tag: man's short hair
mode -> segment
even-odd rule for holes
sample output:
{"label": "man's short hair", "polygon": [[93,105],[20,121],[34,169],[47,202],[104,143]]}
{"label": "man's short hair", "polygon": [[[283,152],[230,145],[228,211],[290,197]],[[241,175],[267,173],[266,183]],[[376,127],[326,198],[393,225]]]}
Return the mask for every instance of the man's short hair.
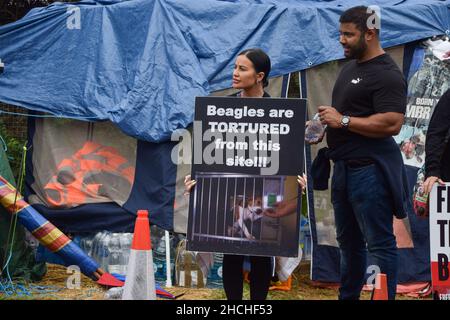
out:
{"label": "man's short hair", "polygon": [[[344,12],[341,16],[339,20],[340,23],[351,23],[355,24],[357,29],[363,33],[369,31],[368,22],[373,20],[374,14],[377,15],[376,18],[379,22],[380,17],[366,6],[357,6],[349,9]],[[377,35],[379,35],[379,27],[374,26],[373,30],[374,29]]]}

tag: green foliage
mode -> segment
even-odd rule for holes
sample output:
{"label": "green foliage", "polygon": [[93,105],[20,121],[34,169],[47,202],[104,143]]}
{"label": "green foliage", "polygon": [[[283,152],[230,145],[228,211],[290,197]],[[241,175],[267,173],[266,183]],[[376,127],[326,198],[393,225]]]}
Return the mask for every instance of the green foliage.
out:
{"label": "green foliage", "polygon": [[13,173],[16,180],[19,175],[20,169],[20,165],[23,152],[23,147],[25,143],[25,140],[19,139],[10,135],[4,122],[0,118],[0,135],[4,141],[0,141],[0,147],[5,148],[5,142],[6,144],[6,153]]}

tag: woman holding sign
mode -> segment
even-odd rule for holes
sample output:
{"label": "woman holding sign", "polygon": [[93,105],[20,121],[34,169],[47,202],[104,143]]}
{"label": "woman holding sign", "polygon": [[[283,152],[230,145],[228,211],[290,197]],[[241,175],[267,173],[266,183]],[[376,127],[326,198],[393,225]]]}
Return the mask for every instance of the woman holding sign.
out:
{"label": "woman holding sign", "polygon": [[[232,87],[242,90],[233,96],[237,97],[270,97],[264,89],[268,84],[268,77],[271,67],[270,59],[265,52],[260,49],[248,49],[240,53],[235,62],[234,70],[232,80]],[[223,260],[223,286],[228,300],[242,300],[243,290],[243,264],[245,256],[241,255],[237,255],[225,254]],[[251,269],[250,278],[250,296],[251,300],[262,300],[266,299],[272,276],[272,272],[271,257],[263,256],[250,256]],[[189,174],[185,179],[185,185],[186,193],[189,193],[192,188],[196,184],[196,180],[192,180]],[[304,186],[306,182],[302,177],[299,177],[299,184]]]}

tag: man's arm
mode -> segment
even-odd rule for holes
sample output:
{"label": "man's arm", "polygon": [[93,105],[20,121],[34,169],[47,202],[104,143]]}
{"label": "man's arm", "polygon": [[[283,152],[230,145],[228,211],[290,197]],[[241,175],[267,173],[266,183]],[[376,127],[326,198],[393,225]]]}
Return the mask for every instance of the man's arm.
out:
{"label": "man's arm", "polygon": [[[402,113],[392,112],[386,112],[384,113],[377,113],[368,117],[350,117],[350,122],[348,128],[348,130],[370,138],[381,138],[395,135],[399,133],[404,121],[404,116]],[[334,108],[329,106],[320,106],[319,108],[320,118],[323,124],[326,124],[332,128],[342,128],[341,121],[343,115]]]}
{"label": "man's arm", "polygon": [[404,121],[404,116],[402,113],[390,112],[384,113],[378,113],[365,118],[357,117],[350,117],[350,121],[349,125],[348,130],[370,138],[381,138],[386,137],[393,136],[397,135],[400,131]]}

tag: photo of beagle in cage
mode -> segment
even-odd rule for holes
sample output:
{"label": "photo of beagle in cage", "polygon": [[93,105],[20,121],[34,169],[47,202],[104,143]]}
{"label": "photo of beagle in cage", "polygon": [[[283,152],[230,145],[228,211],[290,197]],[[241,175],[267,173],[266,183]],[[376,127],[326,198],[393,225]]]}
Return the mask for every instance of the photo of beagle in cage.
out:
{"label": "photo of beagle in cage", "polygon": [[257,239],[259,233],[261,228],[260,224],[260,220],[263,216],[263,201],[261,196],[257,196],[249,198],[245,198],[242,196],[238,196],[235,204],[232,198],[231,198],[233,206],[231,210],[233,218],[233,224],[228,227],[228,236],[233,237],[238,236],[247,238],[249,240],[253,240]]}

